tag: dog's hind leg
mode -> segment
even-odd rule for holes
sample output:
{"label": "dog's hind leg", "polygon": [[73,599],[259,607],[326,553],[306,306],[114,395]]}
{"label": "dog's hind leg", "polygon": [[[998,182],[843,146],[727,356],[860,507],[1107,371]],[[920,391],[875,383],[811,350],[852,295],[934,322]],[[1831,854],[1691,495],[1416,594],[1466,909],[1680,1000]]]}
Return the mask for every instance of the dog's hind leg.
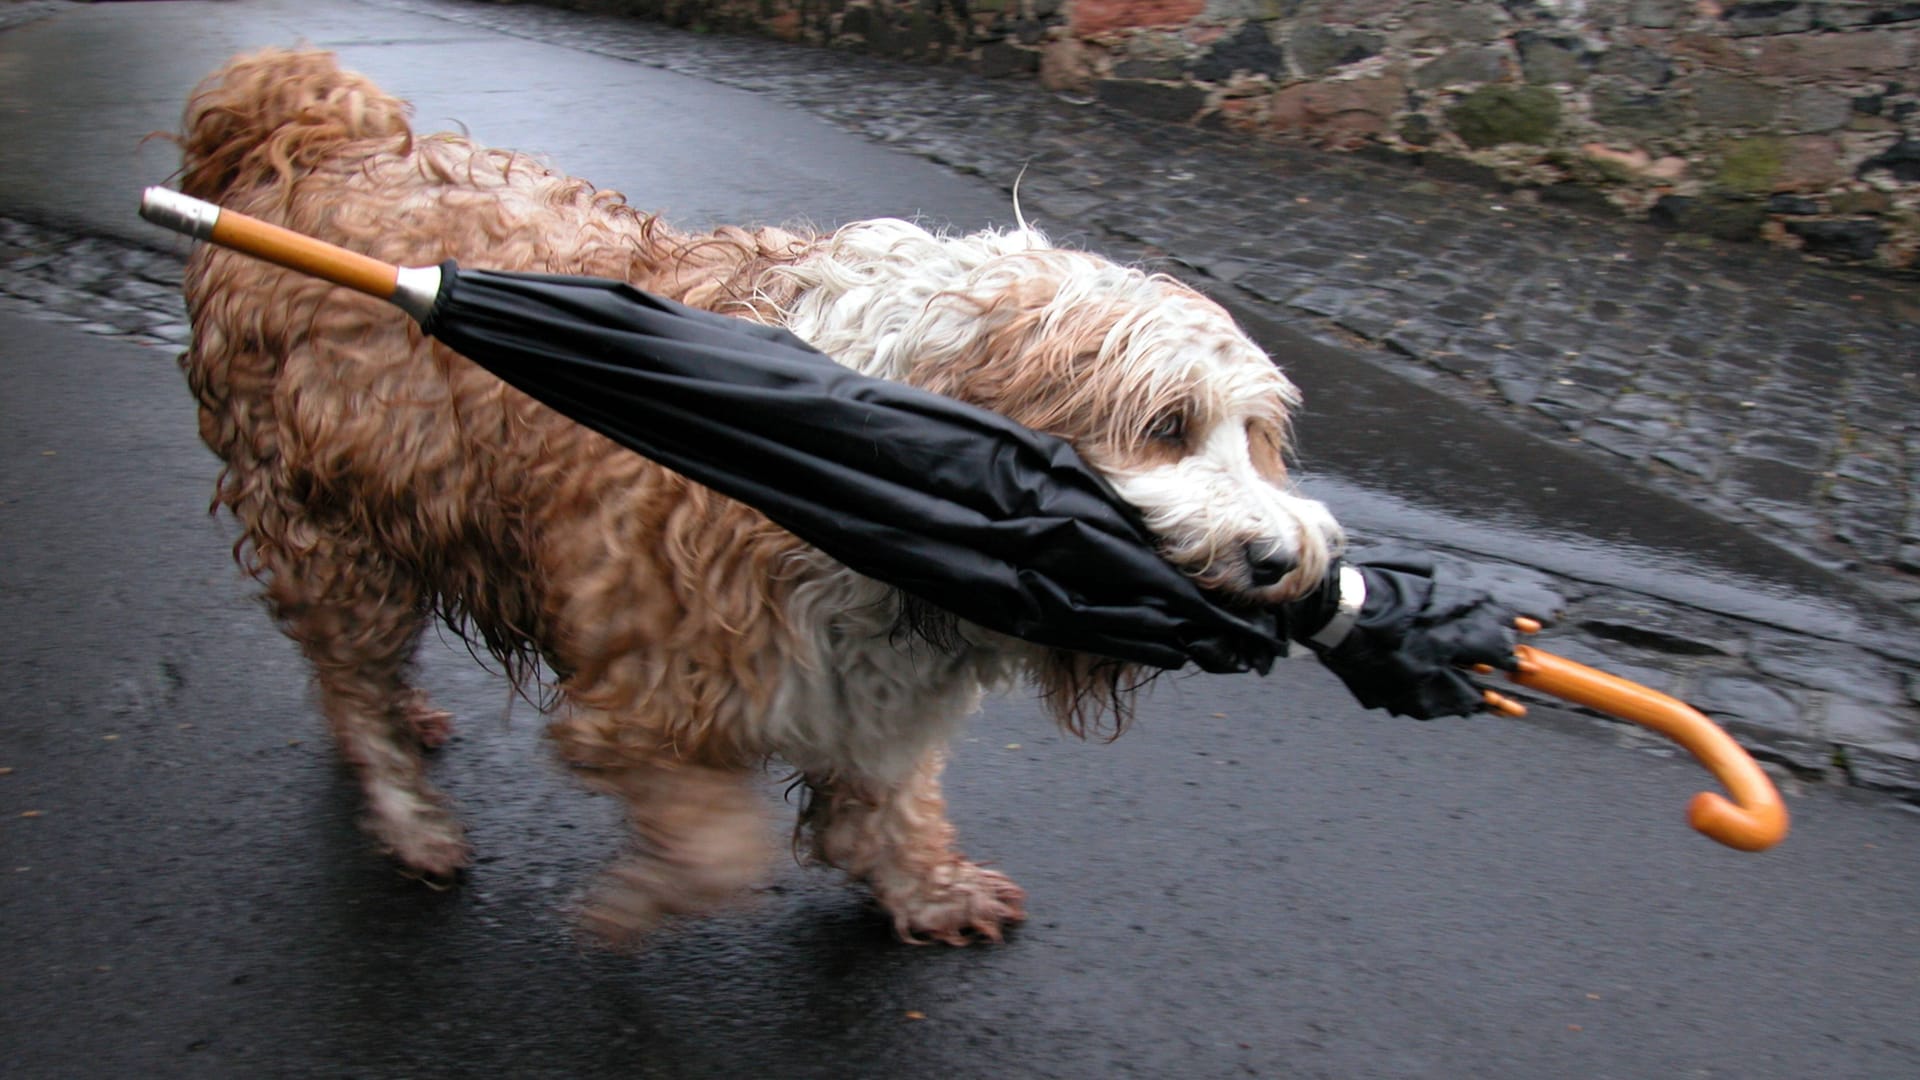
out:
{"label": "dog's hind leg", "polygon": [[[669,751],[637,764],[633,750],[622,748],[618,764],[583,764],[604,755],[573,759],[584,783],[624,800],[639,839],[638,850],[612,867],[587,898],[580,915],[585,928],[609,944],[634,945],[644,934],[670,917],[695,914],[718,907],[763,878],[770,861],[769,825],[750,771],[712,768],[679,761]],[[566,753],[566,725],[560,724],[555,733]]]}
{"label": "dog's hind leg", "polygon": [[980,939],[1001,941],[1006,927],[1024,919],[1024,891],[1004,875],[966,860],[953,846],[955,832],[946,815],[939,777],[944,767],[944,751],[931,751],[902,784],[883,787],[808,777],[809,797],[800,825],[812,834],[811,855],[866,882],[891,918],[901,939],[913,943],[938,942],[961,946]]}
{"label": "dog's hind leg", "polygon": [[444,718],[406,680],[411,659],[428,617],[418,582],[363,542],[318,525],[312,540],[298,555],[283,554],[278,547],[261,549],[269,604],[276,618],[312,664],[322,708],[342,755],[357,773],[367,803],[366,830],[403,865],[428,877],[447,878],[466,864],[469,854],[460,826],[443,798],[427,781],[420,748],[427,734],[422,725],[444,731]]}

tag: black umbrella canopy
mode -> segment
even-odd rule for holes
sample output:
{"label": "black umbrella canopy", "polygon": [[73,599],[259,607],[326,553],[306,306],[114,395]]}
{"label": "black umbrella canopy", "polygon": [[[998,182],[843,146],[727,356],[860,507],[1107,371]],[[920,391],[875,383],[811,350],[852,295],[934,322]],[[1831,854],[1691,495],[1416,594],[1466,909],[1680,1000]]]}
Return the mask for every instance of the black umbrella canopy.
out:
{"label": "black umbrella canopy", "polygon": [[688,307],[608,279],[458,269],[448,262],[424,327],[429,334],[541,402],[699,483],[746,503],[848,566],[974,623],[1038,643],[1170,669],[1192,662],[1210,671],[1266,670],[1286,649],[1282,614],[1228,610],[1160,556],[1136,513],[1062,440],[1032,431],[995,412],[847,369],[785,330]]}

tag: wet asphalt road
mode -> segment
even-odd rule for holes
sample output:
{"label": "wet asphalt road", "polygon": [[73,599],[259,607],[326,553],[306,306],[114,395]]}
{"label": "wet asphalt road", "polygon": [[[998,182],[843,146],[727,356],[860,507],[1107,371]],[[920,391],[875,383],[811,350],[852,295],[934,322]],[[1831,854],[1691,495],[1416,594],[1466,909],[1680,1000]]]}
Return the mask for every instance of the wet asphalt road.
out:
{"label": "wet asphalt road", "polygon": [[[1026,700],[994,701],[959,748],[949,790],[964,845],[1029,888],[1033,922],[1001,949],[908,949],[833,876],[782,865],[748,909],[669,931],[638,957],[581,950],[567,929],[566,900],[621,843],[610,804],[584,796],[543,757],[536,717],[456,649],[430,647],[426,683],[463,724],[437,775],[463,805],[482,860],[463,889],[440,895],[397,877],[354,832],[354,794],[330,756],[297,659],[235,580],[226,525],[203,514],[216,464],[196,442],[189,400],[166,356],[0,309],[0,686],[0,1047],[9,1076],[917,1076],[1908,1076],[1920,1071],[1914,1014],[1920,958],[1920,817],[1886,802],[1823,789],[1789,792],[1796,830],[1785,847],[1758,858],[1722,851],[1684,830],[1679,813],[1701,774],[1643,741],[1579,726],[1404,722],[1362,712],[1314,665],[1290,665],[1270,678],[1190,678],[1162,685],[1125,739],[1089,746],[1055,737]],[[172,167],[161,148],[133,149],[124,133],[170,124],[187,85],[238,47],[308,38],[416,100],[423,127],[464,120],[485,140],[534,148],[685,222],[924,213],[969,226],[1006,217],[1000,191],[879,150],[749,97],[655,71],[354,5],[182,3],[77,7],[0,37],[0,99],[96,119],[0,161],[4,209],[59,207],[75,224],[133,234],[132,195]],[[610,125],[582,104],[612,95],[630,121]]]}

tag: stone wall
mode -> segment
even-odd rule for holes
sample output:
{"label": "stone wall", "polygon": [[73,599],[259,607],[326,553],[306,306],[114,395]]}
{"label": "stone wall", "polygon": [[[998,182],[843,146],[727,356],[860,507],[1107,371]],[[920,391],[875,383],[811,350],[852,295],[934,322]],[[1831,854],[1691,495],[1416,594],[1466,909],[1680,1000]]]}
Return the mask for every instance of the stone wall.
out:
{"label": "stone wall", "polygon": [[1823,258],[1895,269],[1920,265],[1920,1],[1730,2],[1723,0],[571,0],[575,5],[628,12],[682,26],[746,32],[921,61],[965,64],[987,75],[1034,77],[1041,86],[1177,123],[1196,124],[1254,137],[1298,137],[1332,148],[1440,159],[1551,199],[1613,206],[1673,227],[1735,239],[1763,238]]}

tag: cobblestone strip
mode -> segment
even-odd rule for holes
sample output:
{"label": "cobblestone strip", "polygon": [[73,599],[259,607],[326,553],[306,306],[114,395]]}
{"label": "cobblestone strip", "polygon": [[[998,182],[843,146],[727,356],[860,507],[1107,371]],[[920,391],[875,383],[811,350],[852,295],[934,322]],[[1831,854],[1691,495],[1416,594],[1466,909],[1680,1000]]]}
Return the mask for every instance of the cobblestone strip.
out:
{"label": "cobblestone strip", "polygon": [[183,349],[191,337],[180,289],[183,261],[176,256],[107,238],[71,236],[61,231],[0,216],[0,298],[21,312],[77,324],[83,331],[173,350]]}

